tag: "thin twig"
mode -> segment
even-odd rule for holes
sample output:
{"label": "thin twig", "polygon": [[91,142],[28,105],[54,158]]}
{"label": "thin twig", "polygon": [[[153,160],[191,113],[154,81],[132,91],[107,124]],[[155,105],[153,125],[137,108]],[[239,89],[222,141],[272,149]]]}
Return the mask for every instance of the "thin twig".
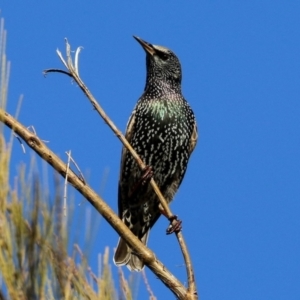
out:
{"label": "thin twig", "polygon": [[126,300],[130,300],[132,299],[131,290],[129,288],[127,280],[126,280],[123,272],[121,267],[119,267],[118,270],[119,279],[120,287]]}
{"label": "thin twig", "polygon": [[[14,132],[13,131],[13,136],[18,140],[20,144],[24,154],[26,153],[26,149],[20,137]],[[27,126],[27,129],[32,131],[35,135],[37,135],[36,131],[33,125],[29,125],[31,126]],[[49,143],[49,141],[41,139],[41,141],[43,141],[45,143]]]}
{"label": "thin twig", "polygon": [[79,55],[80,51],[84,48],[83,47],[79,47],[76,49],[75,56],[75,71],[78,75],[79,73]]}
{"label": "thin twig", "polygon": [[24,145],[21,139],[17,134],[13,132],[13,136],[15,136],[15,137],[19,142],[24,154],[26,153],[26,150]]}
{"label": "thin twig", "polygon": [[[66,66],[70,73],[70,75],[79,86],[84,93],[90,101],[95,109],[104,120],[106,123],[112,130],[131,154],[138,164],[142,170],[146,168],[146,166],[144,163],[122,133],[115,125],[102,108],[98,103],[92,94],[81,79],[76,69],[73,65],[71,54],[70,44],[68,42],[65,38],[66,46],[66,50],[67,62],[63,57],[59,49],[57,52],[62,62]],[[176,234],[185,261],[188,281],[188,290],[191,295],[197,295],[193,268],[192,265],[190,256],[185,242],[181,231]],[[174,216],[171,211],[168,204],[165,199],[153,178],[152,177],[150,183],[158,198],[167,218]],[[55,69],[50,69],[43,71],[46,75],[49,71],[54,72]],[[174,219],[172,223],[175,225],[177,221]]]}
{"label": "thin twig", "polygon": [[82,172],[81,171],[78,165],[72,157],[71,155],[70,158],[72,162],[78,171],[80,175],[79,177],[80,177],[83,183],[86,183],[85,179]]}
{"label": "thin twig", "polygon": [[[22,96],[21,94],[18,102],[17,109],[15,114],[15,118],[18,119],[20,113],[21,107],[23,100],[23,94]],[[13,132],[13,136],[16,137],[20,144],[24,154],[26,153],[26,150],[24,144],[23,145],[22,141],[19,136],[15,135],[17,134]],[[11,143],[10,143],[11,145],[13,144]]]}
{"label": "thin twig", "polygon": [[145,269],[143,269],[142,272],[142,276],[147,290],[150,296],[150,300],[157,300],[157,299],[154,294],[149,284],[146,274]]}
{"label": "thin twig", "polygon": [[44,76],[45,76],[49,73],[53,72],[58,73],[62,73],[69,76],[69,77],[73,77],[72,76],[70,73],[63,70],[57,69],[48,69],[43,71]]}
{"label": "thin twig", "polygon": [[[68,69],[68,66],[63,57],[59,49],[56,50],[56,51],[60,59],[67,69]],[[65,39],[66,44],[67,42],[67,40]],[[67,45],[66,46],[67,48]]]}
{"label": "thin twig", "polygon": [[71,150],[68,152],[66,152],[66,153],[68,157],[67,165],[66,170],[65,180],[64,184],[64,188],[63,205],[63,213],[65,217],[67,215],[66,211],[67,213],[67,189],[68,181],[68,177],[70,166]]}
{"label": "thin twig", "polygon": [[[37,135],[37,133],[34,126],[32,125],[31,125],[26,128],[30,130],[36,135]],[[48,140],[40,139],[45,143],[49,143],[49,141]]]}
{"label": "thin twig", "polygon": [[35,128],[33,125],[29,125],[31,126],[27,126],[27,129],[31,130],[36,136],[37,134]]}

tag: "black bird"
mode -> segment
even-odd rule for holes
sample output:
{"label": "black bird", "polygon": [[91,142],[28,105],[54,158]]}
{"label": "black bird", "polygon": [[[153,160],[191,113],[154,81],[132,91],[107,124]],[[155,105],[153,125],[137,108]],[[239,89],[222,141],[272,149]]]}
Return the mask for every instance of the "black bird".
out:
{"label": "black bird", "polygon": [[[197,128],[194,114],[181,92],[181,65],[175,54],[170,50],[164,47],[150,44],[134,36],[146,52],[147,77],[144,92],[138,101],[130,117],[126,131],[126,138],[152,172],[154,179],[168,203],[172,200],[183,179],[190,156],[195,147],[197,140]],[[124,147],[122,152],[118,199],[119,216],[122,220],[141,241],[146,245],[150,230],[163,212],[158,199],[150,184],[139,184],[143,174],[133,157]],[[139,271],[143,270],[144,264],[121,237],[114,257],[115,265],[126,265],[130,270]]]}

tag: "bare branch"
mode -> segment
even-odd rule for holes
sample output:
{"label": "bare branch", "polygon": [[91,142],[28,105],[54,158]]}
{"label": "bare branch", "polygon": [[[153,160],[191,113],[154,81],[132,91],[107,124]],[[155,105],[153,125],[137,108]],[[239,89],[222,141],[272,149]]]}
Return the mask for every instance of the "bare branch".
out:
{"label": "bare branch", "polygon": [[24,145],[21,139],[17,134],[13,132],[13,134],[19,142],[21,147],[24,154],[26,153],[26,150]]}
{"label": "bare branch", "polygon": [[142,275],[144,282],[146,286],[146,288],[150,296],[150,300],[157,300],[157,299],[154,294],[149,284],[148,280],[146,276],[145,270],[142,270]]}
{"label": "bare branch", "polygon": [[[196,299],[191,294],[175,276],[156,258],[155,254],[142,243],[127,227],[101,197],[86,184],[71,170],[69,170],[68,177],[68,182],[84,196],[115,230],[129,245],[141,258],[145,263],[156,275],[175,295],[178,299]],[[0,108],[0,122],[2,122],[11,129],[25,141],[29,147],[33,149],[39,156],[50,164],[62,177],[66,178],[66,164],[53,152],[35,135],[19,122],[6,112]]]}
{"label": "bare branch", "polygon": [[45,77],[48,73],[54,72],[56,73],[60,73],[70,76],[68,77],[72,77],[72,75],[70,73],[63,70],[57,69],[46,69],[48,70],[44,70],[43,73]]}
{"label": "bare branch", "polygon": [[68,214],[66,213],[67,209],[67,189],[68,175],[69,171],[71,154],[71,149],[68,153],[67,151],[66,153],[68,157],[67,165],[66,170],[65,180],[64,187],[63,206],[63,211],[65,217]]}
{"label": "bare branch", "polygon": [[121,267],[119,267],[118,270],[119,279],[120,287],[124,295],[126,300],[131,300],[132,298],[131,290],[129,288],[127,280],[126,280],[123,272]]}
{"label": "bare branch", "polygon": [[[57,51],[60,58],[69,71],[71,76],[81,89],[90,101],[95,109],[108,125],[137,162],[139,166],[142,170],[147,167],[126,139],[122,133],[115,125],[102,108],[89,90],[81,79],[72,62],[70,45],[65,38],[66,45],[66,49],[67,63],[58,50]],[[185,261],[188,281],[188,292],[194,300],[197,296],[196,287],[193,269],[190,256],[185,242],[181,231],[176,233],[177,238]],[[152,178],[150,182],[151,185],[158,197],[161,205],[166,216],[172,223],[174,227],[178,224],[176,219],[170,210],[169,206],[153,178]],[[79,50],[76,50],[77,55],[76,60],[78,60],[78,56]],[[47,70],[43,71],[47,74]]]}
{"label": "bare branch", "polygon": [[61,53],[59,49],[56,50],[56,51],[60,59],[67,69],[68,69],[68,66]]}
{"label": "bare branch", "polygon": [[79,55],[80,51],[84,48],[83,47],[79,47],[76,49],[75,56],[75,71],[79,76]]}
{"label": "bare branch", "polygon": [[[36,136],[37,134],[37,133],[33,125],[29,125],[31,126],[27,126],[27,129],[31,130]],[[40,139],[45,143],[49,143],[49,141],[48,140]]]}
{"label": "bare branch", "polygon": [[69,43],[68,42],[67,38],[65,38],[66,48],[66,53],[67,61],[68,69],[71,73],[74,72],[75,68],[74,70],[71,54],[71,48]]}
{"label": "bare branch", "polygon": [[[68,70],[75,81],[90,101],[95,109],[104,120],[108,126],[112,129],[115,134],[135,159],[142,170],[147,167],[126,139],[122,133],[115,125],[112,121],[106,114],[102,108],[98,103],[81,79],[72,64],[70,45],[65,38],[66,46],[66,50]],[[188,292],[192,297],[196,297],[197,294],[193,268],[192,267],[191,259],[185,242],[181,231],[179,232],[175,232],[185,261],[188,281]],[[152,178],[150,182],[151,185],[158,197],[161,205],[165,214],[169,220],[172,220],[172,224],[174,227],[177,223],[177,221],[170,209],[169,206],[153,178]],[[64,59],[60,53],[60,58],[63,62],[65,66],[66,64]],[[78,54],[77,57],[78,60]]]}
{"label": "bare branch", "polygon": [[71,155],[70,158],[70,159],[78,171],[80,176],[78,177],[84,182],[82,183],[86,183],[85,179],[82,172],[81,171],[78,165],[72,157]]}
{"label": "bare branch", "polygon": [[[15,118],[18,119],[20,113],[21,107],[23,100],[23,94],[22,96],[21,94],[18,102],[17,109],[15,114]],[[23,145],[22,141],[19,136],[17,136],[13,131],[13,136],[11,138],[14,136],[15,137],[16,137],[19,142],[24,154],[26,153],[26,150],[24,144]],[[12,144],[11,142],[10,144]]]}

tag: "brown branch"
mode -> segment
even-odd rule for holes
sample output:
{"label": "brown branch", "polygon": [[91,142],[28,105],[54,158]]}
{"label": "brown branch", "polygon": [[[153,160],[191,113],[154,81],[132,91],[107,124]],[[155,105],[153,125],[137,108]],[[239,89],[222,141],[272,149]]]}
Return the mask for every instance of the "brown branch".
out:
{"label": "brown branch", "polygon": [[68,151],[70,152],[66,152],[66,153],[68,157],[66,172],[64,185],[64,189],[63,204],[63,213],[65,217],[67,214],[67,185],[68,173],[70,169],[70,162],[71,154],[71,150]]}
{"label": "brown branch", "polygon": [[[141,258],[145,263],[156,275],[175,295],[178,299],[195,299],[177,278],[156,258],[155,254],[140,241],[127,227],[101,197],[86,184],[70,169],[68,172],[68,182],[91,203],[94,207],[107,221],[115,230],[132,248]],[[24,140],[30,148],[32,148],[39,156],[50,164],[62,177],[66,178],[66,164],[39,139],[36,135],[31,132],[24,126],[0,107],[0,121],[10,128]]]}
{"label": "brown branch", "polygon": [[[68,70],[67,75],[72,77],[87,97],[95,109],[120,140],[130,153],[137,162],[142,171],[146,166],[139,156],[126,139],[122,133],[115,125],[102,108],[84,83],[81,79],[79,75],[78,68],[78,64],[79,54],[81,47],[77,48],[75,55],[75,67],[74,67],[71,56],[71,51],[70,46],[66,38],[65,40],[66,44],[66,61],[63,57],[60,51],[58,49],[57,53],[60,58],[62,62]],[[177,232],[176,234],[185,262],[187,274],[188,284],[188,293],[191,295],[192,299],[197,299],[196,283],[195,282],[194,273],[189,252],[183,237],[182,232]],[[153,178],[149,181],[152,187],[159,199],[160,203],[163,208],[165,214],[168,219],[174,216],[171,211],[168,204],[165,199]],[[56,72],[58,69],[49,69],[44,71],[45,75],[50,72]],[[177,220],[173,218],[172,224],[176,224]],[[64,71],[60,70],[60,72],[66,72]]]}
{"label": "brown branch", "polygon": [[[78,48],[75,55],[75,68],[72,61],[70,46],[66,39],[66,50],[67,62],[63,57],[59,51],[57,51],[60,58],[63,63],[67,68],[69,72],[65,72],[71,75],[71,76],[81,89],[90,101],[95,109],[113,131],[115,134],[132,155],[137,162],[141,169],[144,169],[146,166],[135,151],[128,142],[125,137],[122,133],[115,125],[112,121],[106,114],[102,108],[98,103],[81,79],[78,72],[78,55],[81,49],[82,48]],[[196,288],[195,283],[194,274],[191,261],[185,241],[181,232],[176,234],[182,251],[186,266],[188,281],[188,292],[192,295],[196,294]],[[173,215],[166,201],[157,185],[153,179],[151,179],[150,183],[158,197],[165,213],[168,218],[172,217]],[[57,71],[52,69],[51,69],[45,71],[45,75],[50,71]],[[172,221],[176,223],[176,220]]]}

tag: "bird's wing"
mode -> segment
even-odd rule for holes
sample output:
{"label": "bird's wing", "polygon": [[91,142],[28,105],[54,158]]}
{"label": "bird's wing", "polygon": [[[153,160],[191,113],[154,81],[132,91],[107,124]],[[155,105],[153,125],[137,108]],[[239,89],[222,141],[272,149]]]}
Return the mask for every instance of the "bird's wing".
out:
{"label": "bird's wing", "polygon": [[[124,195],[122,195],[121,186],[121,184],[123,180],[123,170],[127,152],[128,150],[123,146],[121,158],[121,163],[119,181],[118,200],[118,205],[119,217],[122,218],[123,210],[123,200]],[[132,135],[133,135],[133,131],[135,124],[135,118],[136,120],[135,114],[135,110],[134,110],[127,124],[126,129],[125,137],[129,143],[131,143]]]}
{"label": "bird's wing", "polygon": [[192,134],[190,140],[190,144],[189,153],[191,154],[193,151],[196,145],[198,137],[198,133],[197,126],[196,122],[195,122]]}

